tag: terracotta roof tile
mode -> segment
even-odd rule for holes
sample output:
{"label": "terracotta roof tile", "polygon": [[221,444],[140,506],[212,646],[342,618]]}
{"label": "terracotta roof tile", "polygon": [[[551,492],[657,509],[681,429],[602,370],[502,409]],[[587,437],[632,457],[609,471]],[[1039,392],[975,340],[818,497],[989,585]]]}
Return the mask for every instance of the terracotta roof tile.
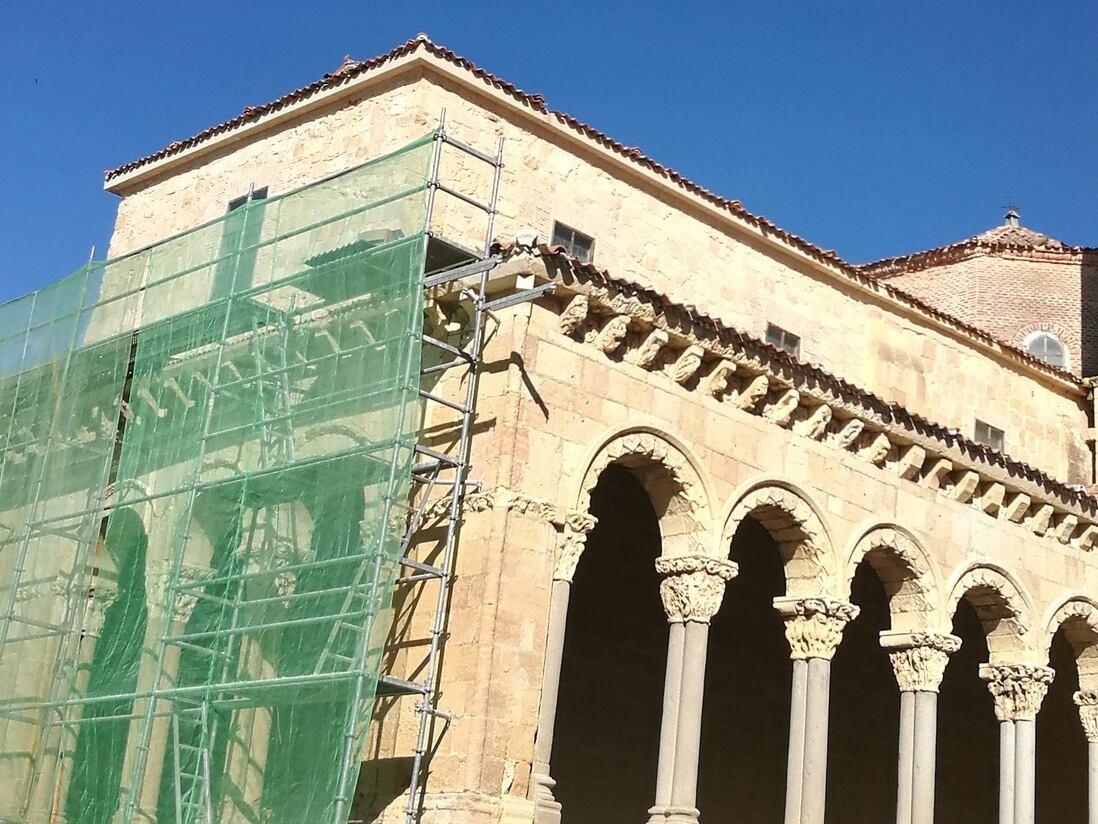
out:
{"label": "terracotta roof tile", "polygon": [[859,271],[880,278],[886,278],[935,266],[942,265],[979,254],[990,255],[1009,253],[1035,259],[1054,260],[1068,260],[1089,252],[1098,252],[1098,249],[1069,245],[1049,236],[1026,227],[1006,223],[954,243],[905,255],[891,257],[855,266]]}

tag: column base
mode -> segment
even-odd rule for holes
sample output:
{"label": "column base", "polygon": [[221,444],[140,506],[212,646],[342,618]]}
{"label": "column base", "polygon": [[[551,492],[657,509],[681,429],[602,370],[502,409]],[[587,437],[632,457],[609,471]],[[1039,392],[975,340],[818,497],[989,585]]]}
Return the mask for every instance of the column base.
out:
{"label": "column base", "polygon": [[649,816],[647,820],[647,824],[666,824],[668,812],[667,808],[662,806],[654,806],[648,810]]}
{"label": "column base", "polygon": [[698,824],[700,812],[697,808],[668,807],[664,824]]}
{"label": "column base", "polygon": [[552,777],[546,774],[533,773],[530,780],[530,798],[534,803],[534,824],[560,824],[562,805],[555,800],[552,790],[556,782]]}

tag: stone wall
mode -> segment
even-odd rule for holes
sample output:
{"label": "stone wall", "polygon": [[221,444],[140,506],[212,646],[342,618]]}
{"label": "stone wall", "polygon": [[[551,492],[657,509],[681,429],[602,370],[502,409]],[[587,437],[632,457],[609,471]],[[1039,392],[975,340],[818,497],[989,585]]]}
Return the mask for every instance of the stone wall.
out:
{"label": "stone wall", "polygon": [[[800,357],[929,418],[971,434],[975,417],[1005,428],[1011,454],[1064,477],[1072,460],[1089,473],[1080,430],[1086,426],[1082,394],[1034,372],[1011,357],[991,354],[963,334],[837,274],[771,244],[733,220],[612,162],[588,141],[576,142],[498,96],[475,97],[443,75],[408,73],[310,113],[178,168],[162,179],[152,178],[123,193],[110,252],[117,255],[222,214],[229,200],[248,190],[249,185],[267,186],[273,195],[393,149],[433,128],[443,107],[452,134],[489,152],[503,136],[505,162],[495,237],[507,239],[528,228],[547,241],[555,219],[595,236],[595,261],[615,276],[647,285],[760,338],[770,321],[802,337]],[[454,201],[440,204],[435,228],[466,239],[476,236],[467,212]],[[444,174],[485,190],[476,161],[444,163]]]}

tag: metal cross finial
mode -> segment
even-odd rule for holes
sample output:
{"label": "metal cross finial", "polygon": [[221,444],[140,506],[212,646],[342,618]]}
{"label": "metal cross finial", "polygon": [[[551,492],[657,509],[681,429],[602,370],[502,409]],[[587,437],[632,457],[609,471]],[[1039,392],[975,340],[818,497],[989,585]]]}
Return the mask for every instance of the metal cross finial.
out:
{"label": "metal cross finial", "polygon": [[1004,217],[1004,225],[1013,226],[1020,226],[1020,214],[1016,205],[1013,201],[1012,197],[1008,194],[1007,203],[1003,205],[1006,210]]}

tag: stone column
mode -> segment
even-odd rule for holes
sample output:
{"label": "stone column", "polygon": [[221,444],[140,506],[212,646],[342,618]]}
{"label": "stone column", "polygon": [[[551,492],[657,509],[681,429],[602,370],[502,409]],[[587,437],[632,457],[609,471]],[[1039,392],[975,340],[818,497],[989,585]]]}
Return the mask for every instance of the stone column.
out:
{"label": "stone column", "polygon": [[1086,735],[1088,743],[1088,824],[1098,824],[1098,691],[1081,691],[1074,694],[1074,700],[1079,710],[1081,724]]}
{"label": "stone column", "polygon": [[947,634],[882,632],[880,645],[888,651],[900,692],[901,715],[897,783],[897,824],[932,824],[934,812],[937,700],[938,692],[949,656],[960,648],[961,639]]}
{"label": "stone column", "polygon": [[1041,704],[1054,675],[1054,671],[1047,667],[1024,664],[1012,665],[995,665],[985,664],[980,667],[980,677],[985,680],[994,700],[996,716],[1000,723],[1000,801],[999,820],[1001,824],[1034,824],[1035,736],[1035,720]]}
{"label": "stone column", "polygon": [[588,535],[595,525],[597,519],[586,513],[574,512],[566,518],[553,579],[538,724],[528,798],[535,802],[535,824],[559,824],[561,817],[561,805],[556,801],[552,791],[555,783],[550,774],[550,766],[568,607],[572,578]]}
{"label": "stone column", "polygon": [[827,747],[831,658],[841,640],[844,627],[858,615],[858,607],[848,602],[822,596],[811,598],[775,598],[774,605],[785,621],[785,630],[793,661],[793,689],[790,714],[790,738],[785,819],[786,824],[823,824],[826,787]]}
{"label": "stone column", "polygon": [[726,584],[739,571],[733,562],[705,556],[670,556],[656,559],[656,568],[661,577],[660,594],[670,624],[668,652],[655,804],[649,811],[651,824],[697,824],[699,813],[696,804],[696,796],[709,622],[720,606]]}

